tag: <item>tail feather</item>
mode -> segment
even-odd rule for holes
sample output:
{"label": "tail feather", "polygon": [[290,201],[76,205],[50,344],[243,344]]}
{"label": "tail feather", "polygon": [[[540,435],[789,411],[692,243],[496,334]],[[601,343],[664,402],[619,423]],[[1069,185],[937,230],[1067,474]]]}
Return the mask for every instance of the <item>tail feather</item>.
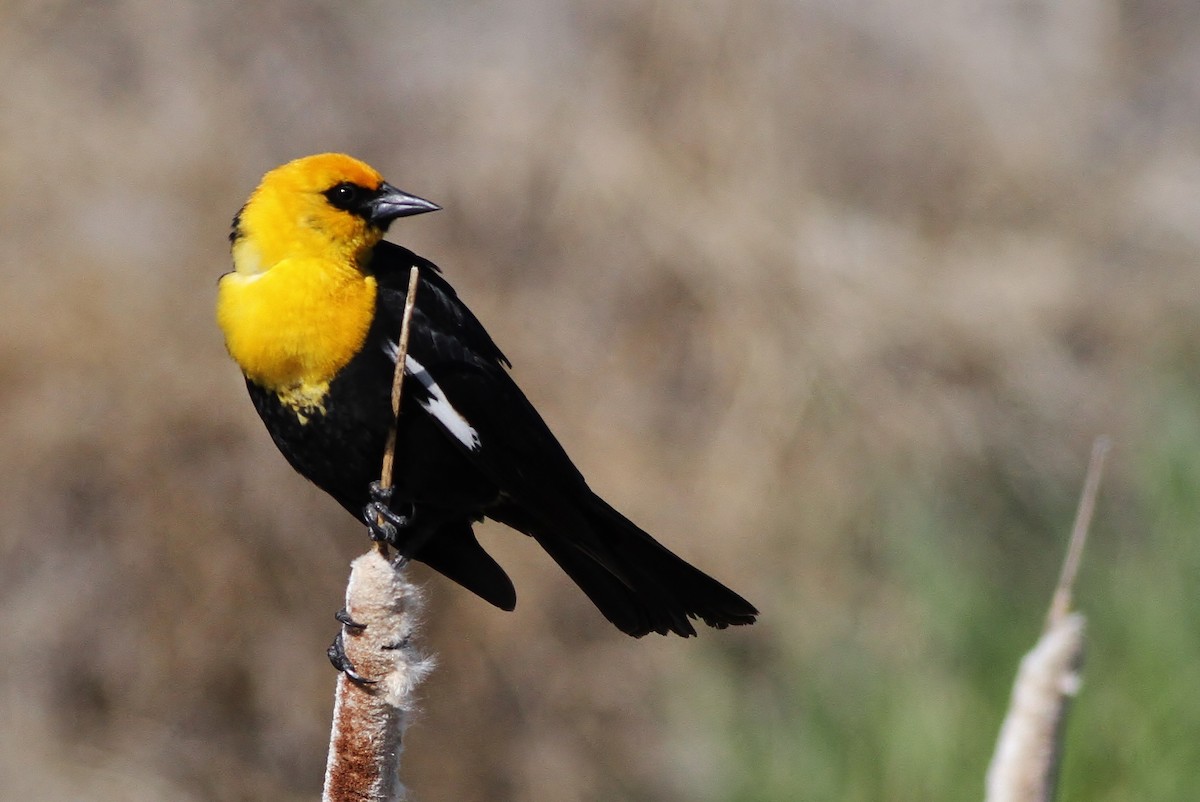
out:
{"label": "tail feather", "polygon": [[546,527],[516,515],[500,519],[533,536],[612,624],[625,633],[638,637],[652,632],[690,637],[697,633],[689,619],[699,619],[714,628],[753,623],[759,611],[739,595],[678,557],[595,495],[590,509],[572,528]]}
{"label": "tail feather", "polygon": [[[602,539],[612,546],[607,550],[615,559],[609,570],[627,574],[626,582],[650,605],[658,604],[660,626],[674,619],[683,620],[688,632],[671,625],[666,628],[685,636],[695,633],[685,617],[698,618],[712,628],[723,629],[731,625],[745,625],[754,623],[758,614],[757,609],[741,596],[677,556],[598,497],[594,513]],[[663,632],[659,626],[652,631]]]}
{"label": "tail feather", "polygon": [[478,542],[468,521],[443,525],[417,550],[416,558],[501,609],[509,611],[515,609],[516,595],[512,582],[505,572]]}
{"label": "tail feather", "polygon": [[662,634],[673,632],[685,637],[692,636],[696,633],[686,614],[682,614],[656,591],[654,600],[648,599],[587,553],[559,536],[534,536],[537,541],[610,622],[620,630],[637,638],[653,631]]}

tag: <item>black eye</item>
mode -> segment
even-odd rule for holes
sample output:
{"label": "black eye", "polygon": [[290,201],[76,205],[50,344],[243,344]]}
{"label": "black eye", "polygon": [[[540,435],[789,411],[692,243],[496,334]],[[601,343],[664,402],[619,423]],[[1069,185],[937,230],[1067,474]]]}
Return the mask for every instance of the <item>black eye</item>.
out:
{"label": "black eye", "polygon": [[350,182],[342,182],[327,190],[324,194],[331,204],[340,209],[349,211],[358,206],[364,194],[364,189]]}

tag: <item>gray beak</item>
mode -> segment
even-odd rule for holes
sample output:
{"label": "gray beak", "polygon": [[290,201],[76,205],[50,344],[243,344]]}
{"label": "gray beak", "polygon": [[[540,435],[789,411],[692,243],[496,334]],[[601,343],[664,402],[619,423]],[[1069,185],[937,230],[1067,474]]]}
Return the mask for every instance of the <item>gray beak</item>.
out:
{"label": "gray beak", "polygon": [[369,222],[386,229],[389,223],[398,218],[436,211],[442,208],[436,204],[405,192],[385,182],[380,186],[377,196],[367,204]]}

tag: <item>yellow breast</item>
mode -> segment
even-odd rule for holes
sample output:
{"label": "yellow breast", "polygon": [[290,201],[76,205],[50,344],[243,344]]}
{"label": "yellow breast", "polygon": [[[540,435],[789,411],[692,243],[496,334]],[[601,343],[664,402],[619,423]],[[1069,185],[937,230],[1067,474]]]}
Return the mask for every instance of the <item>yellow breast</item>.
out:
{"label": "yellow breast", "polygon": [[293,257],[276,263],[266,272],[235,272],[224,275],[218,284],[217,319],[224,334],[228,351],[250,381],[277,393],[283,403],[295,410],[302,420],[313,411],[321,411],[330,382],[363,347],[374,313],[377,286],[374,277],[364,274],[354,265],[333,264],[323,260]]}

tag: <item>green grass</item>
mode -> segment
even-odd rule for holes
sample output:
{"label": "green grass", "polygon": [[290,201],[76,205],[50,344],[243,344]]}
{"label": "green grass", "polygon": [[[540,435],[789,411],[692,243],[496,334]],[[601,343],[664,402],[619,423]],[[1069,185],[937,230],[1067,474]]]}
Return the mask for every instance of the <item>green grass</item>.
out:
{"label": "green grass", "polygon": [[[1085,465],[1081,459],[1078,483],[1023,493],[996,491],[997,500],[986,501],[991,489],[1016,486],[985,473],[922,489],[894,486],[881,493],[869,516],[876,521],[879,541],[852,608],[810,610],[821,621],[819,642],[778,643],[771,654],[732,655],[718,643],[706,652],[683,704],[705,711],[676,717],[681,726],[704,728],[717,741],[720,766],[708,798],[741,802],[785,800],[953,800],[982,798],[984,777],[1019,660],[1038,636],[1063,554]],[[1200,769],[1200,448],[1200,386],[1165,392],[1139,443],[1117,445],[1109,478],[1102,487],[1097,517],[1076,590],[1076,605],[1088,618],[1088,648],[1081,694],[1070,711],[1060,786],[1060,800],[1175,800],[1192,798]],[[796,631],[805,629],[803,603],[798,598]]]}
{"label": "green grass", "polygon": [[1064,800],[1173,800],[1193,798],[1200,765],[1200,695],[1195,691],[1200,674],[1200,386],[1173,389],[1161,404],[1138,459],[1135,492],[1136,514],[1119,516],[1125,525],[1099,544],[1078,603],[1089,616],[1089,650],[1084,689],[1070,723],[1062,788]]}

